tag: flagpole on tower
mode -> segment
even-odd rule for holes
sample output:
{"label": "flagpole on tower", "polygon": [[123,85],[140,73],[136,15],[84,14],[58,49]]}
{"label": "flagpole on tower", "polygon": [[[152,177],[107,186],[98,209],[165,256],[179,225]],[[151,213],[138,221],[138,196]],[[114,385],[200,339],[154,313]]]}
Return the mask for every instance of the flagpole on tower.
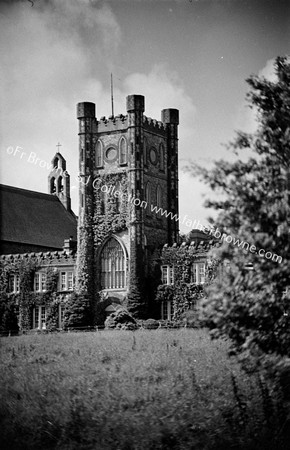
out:
{"label": "flagpole on tower", "polygon": [[114,106],[113,91],[113,76],[111,72],[111,104],[112,112],[112,116],[114,116]]}

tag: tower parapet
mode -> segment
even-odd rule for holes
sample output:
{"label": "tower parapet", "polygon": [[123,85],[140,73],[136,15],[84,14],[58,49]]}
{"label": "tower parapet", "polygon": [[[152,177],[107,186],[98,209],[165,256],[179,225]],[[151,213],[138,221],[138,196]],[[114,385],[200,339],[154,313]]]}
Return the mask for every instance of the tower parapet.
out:
{"label": "tower parapet", "polygon": [[162,122],[165,124],[171,124],[178,125],[179,123],[179,111],[176,109],[163,109],[161,113]]}
{"label": "tower parapet", "polygon": [[77,104],[77,119],[88,118],[95,118],[95,104],[91,102],[82,102]]}
{"label": "tower parapet", "polygon": [[115,131],[126,130],[128,127],[128,117],[129,116],[120,114],[116,116],[109,116],[108,118],[104,116],[101,117],[99,121],[97,121],[97,125],[98,133],[106,133],[111,131]]}
{"label": "tower parapet", "polygon": [[131,95],[127,96],[127,112],[131,112],[138,111],[143,113],[145,109],[145,99],[143,95],[138,95],[134,94],[136,95]]}

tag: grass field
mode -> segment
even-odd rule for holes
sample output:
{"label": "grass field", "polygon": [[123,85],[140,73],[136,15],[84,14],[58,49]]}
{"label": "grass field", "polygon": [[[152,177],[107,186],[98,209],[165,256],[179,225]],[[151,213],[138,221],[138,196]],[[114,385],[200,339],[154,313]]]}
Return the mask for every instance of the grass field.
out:
{"label": "grass field", "polygon": [[33,335],[1,338],[0,343],[1,362],[0,379],[1,423],[0,444],[2,449],[117,449],[121,450],[142,449],[245,449],[274,448],[271,442],[271,433],[263,405],[263,399],[256,375],[246,376],[234,359],[228,357],[228,344],[222,341],[211,341],[204,330],[164,330],[131,332],[127,331]]}

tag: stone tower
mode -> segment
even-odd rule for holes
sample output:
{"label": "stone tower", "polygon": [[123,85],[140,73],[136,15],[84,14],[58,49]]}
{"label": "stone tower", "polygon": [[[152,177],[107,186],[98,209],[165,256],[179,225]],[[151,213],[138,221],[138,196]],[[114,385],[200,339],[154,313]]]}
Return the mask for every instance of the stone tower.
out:
{"label": "stone tower", "polygon": [[58,151],[52,159],[52,169],[48,177],[48,193],[57,195],[64,206],[68,211],[71,211],[70,185],[70,176],[66,169],[66,161]]}
{"label": "stone tower", "polygon": [[87,102],[77,104],[77,117],[79,121],[79,188],[80,202],[78,231],[77,292],[88,293],[93,304],[97,302],[98,293],[102,292],[102,298],[107,298],[109,303],[122,303],[134,293],[142,297],[141,286],[146,287],[152,274],[151,267],[156,257],[156,251],[166,243],[172,244],[178,240],[178,220],[174,220],[178,213],[178,109],[164,109],[161,114],[161,122],[149,118],[144,115],[144,97],[140,95],[129,95],[127,99],[127,115],[101,117],[98,121],[95,115],[95,104]]}

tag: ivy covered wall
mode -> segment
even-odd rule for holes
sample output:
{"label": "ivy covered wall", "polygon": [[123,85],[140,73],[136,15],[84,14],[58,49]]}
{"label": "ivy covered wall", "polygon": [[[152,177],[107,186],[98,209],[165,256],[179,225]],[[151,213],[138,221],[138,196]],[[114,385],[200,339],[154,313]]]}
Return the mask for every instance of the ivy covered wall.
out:
{"label": "ivy covered wall", "polygon": [[[51,330],[57,329],[59,325],[59,304],[64,305],[67,296],[62,292],[58,292],[59,272],[64,269],[73,271],[75,263],[75,255],[64,252],[48,252],[45,254],[35,254],[9,255],[0,257],[0,331],[9,331],[13,322],[12,317],[18,316],[20,330],[30,330],[33,326],[33,309],[38,306],[46,306],[46,329]],[[34,292],[34,279],[35,273],[41,270],[46,276],[45,292]],[[19,275],[19,292],[9,293],[9,278],[16,275]],[[8,310],[11,314],[10,327],[6,323]]]}
{"label": "ivy covered wall", "polygon": [[[206,286],[214,280],[217,274],[217,268],[220,262],[209,254],[210,250],[215,246],[219,246],[219,243],[211,241],[194,241],[189,244],[184,242],[180,245],[175,244],[172,246],[164,245],[161,257],[161,265],[166,265],[174,268],[174,285],[161,284],[157,287],[156,300],[159,304],[165,301],[170,301],[173,309],[173,320],[179,320],[186,311],[195,308],[199,300],[206,295]],[[205,284],[196,284],[191,281],[192,265],[195,263],[205,263]]]}

